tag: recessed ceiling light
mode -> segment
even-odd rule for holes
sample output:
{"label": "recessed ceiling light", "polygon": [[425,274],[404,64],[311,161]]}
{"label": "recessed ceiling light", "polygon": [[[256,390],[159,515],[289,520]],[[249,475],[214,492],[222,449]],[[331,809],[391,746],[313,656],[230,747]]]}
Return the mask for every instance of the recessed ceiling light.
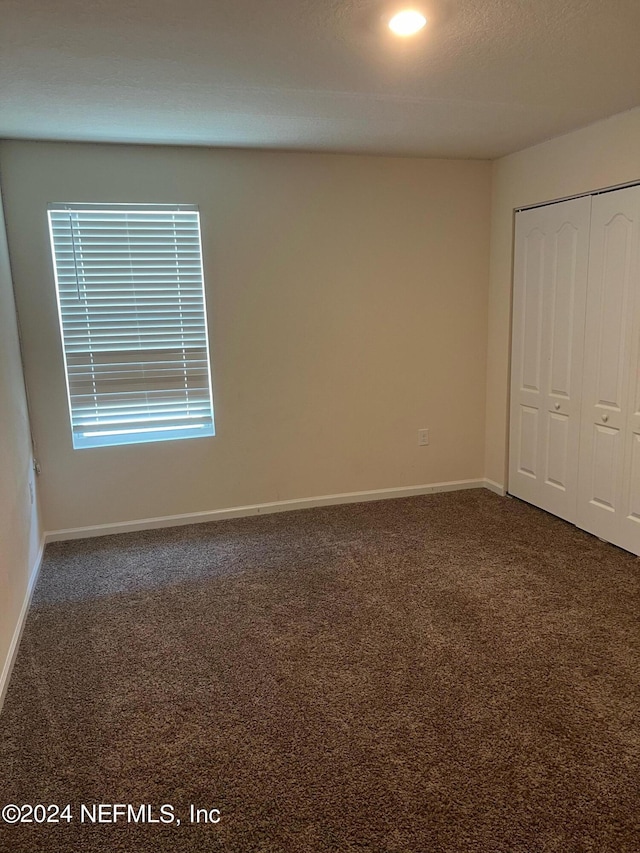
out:
{"label": "recessed ceiling light", "polygon": [[426,19],[419,11],[408,9],[400,12],[391,18],[388,24],[389,28],[397,35],[402,36],[408,36],[413,35],[420,31],[427,23]]}

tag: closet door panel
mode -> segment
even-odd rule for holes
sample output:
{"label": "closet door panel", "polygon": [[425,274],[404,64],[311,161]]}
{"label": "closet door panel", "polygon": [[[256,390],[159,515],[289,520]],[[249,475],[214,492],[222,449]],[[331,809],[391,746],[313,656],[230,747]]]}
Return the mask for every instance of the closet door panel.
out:
{"label": "closet door panel", "polygon": [[520,427],[518,438],[518,450],[517,471],[519,475],[523,475],[535,480],[538,474],[537,466],[538,446],[538,409],[530,406],[520,405],[519,412]]}
{"label": "closet door panel", "polygon": [[[550,337],[550,365],[549,388],[551,394],[569,400],[571,396],[573,375],[572,370],[573,353],[572,344],[574,340],[575,328],[576,277],[580,234],[575,225],[566,221],[557,234],[556,258],[552,275],[550,297],[552,301],[549,333]],[[582,334],[582,329],[578,329],[578,334]],[[581,315],[584,309],[581,305]]]}
{"label": "closet door panel", "polygon": [[590,499],[593,504],[611,513],[615,513],[617,502],[617,475],[620,469],[621,457],[620,450],[621,438],[619,430],[609,428],[596,423],[593,428],[593,441],[591,483],[591,495]]}
{"label": "closet door panel", "polygon": [[516,222],[512,364],[509,492],[569,520],[574,520],[577,485],[577,454],[579,430],[579,402],[582,368],[589,229],[591,199],[587,197],[518,213]]}
{"label": "closet door panel", "polygon": [[[625,432],[625,456],[623,470],[623,483],[622,487],[624,512],[622,521],[619,544],[632,552],[640,555],[640,227],[639,225],[636,243],[636,253],[632,264],[631,279],[632,305],[629,383],[629,404]],[[640,189],[639,187],[638,217],[640,220]]]}
{"label": "closet door panel", "polygon": [[625,213],[617,213],[607,222],[603,222],[607,215],[606,209],[617,199],[614,195],[595,198],[594,244],[592,252],[593,274],[589,283],[589,310],[587,338],[590,347],[594,347],[596,376],[596,405],[599,410],[617,413],[621,412],[624,393],[624,370],[627,351],[627,319],[634,223]]}
{"label": "closet door panel", "polygon": [[521,323],[522,333],[521,378],[521,389],[524,393],[529,392],[533,395],[538,395],[540,391],[541,361],[541,347],[543,316],[542,316],[545,257],[545,236],[537,227],[524,237],[523,246],[524,258],[522,276],[522,286],[523,290]]}
{"label": "closet door panel", "polygon": [[545,476],[545,482],[556,487],[566,490],[568,483],[567,463],[569,454],[569,430],[570,424],[569,417],[549,412],[548,437]]}
{"label": "closet door panel", "polygon": [[577,523],[581,527],[605,539],[640,554],[640,517],[636,514],[640,497],[638,447],[640,428],[638,381],[638,339],[640,335],[640,186],[596,196],[593,200],[585,338],[585,351],[580,450]]}
{"label": "closet door panel", "polygon": [[627,515],[630,521],[636,525],[640,525],[640,433],[632,433],[631,438],[631,463],[628,474],[628,482],[626,483],[627,503]]}
{"label": "closet door panel", "polygon": [[531,494],[535,495],[540,474],[539,467],[539,417],[540,413],[542,329],[543,325],[543,302],[546,235],[536,224],[540,217],[532,216],[519,233],[519,249],[516,261],[518,268],[517,278],[519,285],[514,320],[514,362],[512,381],[517,398],[517,405],[513,408],[511,426],[511,466],[523,497],[530,499]]}

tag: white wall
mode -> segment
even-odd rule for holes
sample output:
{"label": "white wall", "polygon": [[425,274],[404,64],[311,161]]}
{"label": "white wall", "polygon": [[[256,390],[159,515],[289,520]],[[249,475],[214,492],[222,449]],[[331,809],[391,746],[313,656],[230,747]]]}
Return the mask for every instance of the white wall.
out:
{"label": "white wall", "polygon": [[20,617],[28,592],[39,549],[40,533],[38,522],[36,500],[32,506],[29,486],[33,479],[30,434],[21,363],[11,277],[2,209],[0,198],[0,706],[7,685],[10,663],[20,625]]}
{"label": "white wall", "polygon": [[513,214],[515,208],[640,180],[640,107],[607,120],[498,160],[493,164],[491,238],[491,260],[487,367],[486,476],[495,482],[507,485],[507,469],[508,391],[512,275]]}
{"label": "white wall", "polygon": [[[23,331],[34,428],[43,473],[40,479],[45,528],[55,530],[329,494],[479,478],[483,476],[490,191],[489,163],[290,153],[7,142],[0,146],[18,309]],[[47,202],[193,202],[200,205],[211,338],[217,437],[210,439],[72,451],[46,219]],[[430,447],[417,447],[417,429],[430,428]]]}

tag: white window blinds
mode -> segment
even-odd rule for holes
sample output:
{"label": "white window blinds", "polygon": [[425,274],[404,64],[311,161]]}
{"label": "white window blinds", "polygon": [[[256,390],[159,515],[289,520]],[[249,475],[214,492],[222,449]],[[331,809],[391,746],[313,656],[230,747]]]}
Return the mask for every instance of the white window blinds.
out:
{"label": "white window blinds", "polygon": [[214,435],[214,428],[199,219],[199,212],[192,207],[50,204],[49,221],[65,361],[74,449]]}

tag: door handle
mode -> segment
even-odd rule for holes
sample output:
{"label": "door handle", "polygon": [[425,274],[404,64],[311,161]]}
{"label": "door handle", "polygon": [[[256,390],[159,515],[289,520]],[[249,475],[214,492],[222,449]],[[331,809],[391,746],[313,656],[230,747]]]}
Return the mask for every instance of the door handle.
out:
{"label": "door handle", "polygon": [[604,423],[608,422],[609,418],[608,413],[607,415],[606,413],[602,415],[602,420]]}
{"label": "door handle", "polygon": [[560,403],[558,402],[557,401],[554,405],[555,410],[559,410],[560,408]]}

